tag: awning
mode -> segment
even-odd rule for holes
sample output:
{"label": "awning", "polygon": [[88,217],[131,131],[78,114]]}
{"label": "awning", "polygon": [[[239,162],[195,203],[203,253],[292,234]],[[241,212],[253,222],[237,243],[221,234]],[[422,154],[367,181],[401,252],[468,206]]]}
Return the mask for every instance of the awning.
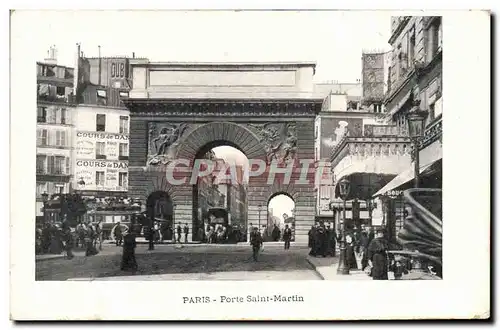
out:
{"label": "awning", "polygon": [[[411,167],[406,170],[398,175],[376,193],[372,196],[375,197],[380,196],[405,184],[409,182],[414,179],[415,175],[414,174],[415,172],[413,167]],[[419,169],[420,174],[427,173],[430,169],[432,172],[432,166],[440,160],[437,160],[430,163],[420,166],[420,171]]]}

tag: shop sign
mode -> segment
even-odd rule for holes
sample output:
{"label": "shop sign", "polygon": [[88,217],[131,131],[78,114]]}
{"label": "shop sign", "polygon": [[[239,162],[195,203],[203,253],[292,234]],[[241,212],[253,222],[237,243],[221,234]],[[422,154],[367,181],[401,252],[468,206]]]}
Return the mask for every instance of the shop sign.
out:
{"label": "shop sign", "polygon": [[103,133],[89,132],[85,132],[79,131],[81,132],[77,132],[77,137],[80,138],[88,138],[100,140],[120,140],[118,141],[128,140],[129,138],[127,135],[111,133]]}
{"label": "shop sign", "polygon": [[81,167],[94,168],[105,169],[103,168],[114,169],[128,169],[128,163],[124,162],[116,161],[102,161],[96,160],[98,161],[90,160],[77,160],[76,165],[76,166]]}

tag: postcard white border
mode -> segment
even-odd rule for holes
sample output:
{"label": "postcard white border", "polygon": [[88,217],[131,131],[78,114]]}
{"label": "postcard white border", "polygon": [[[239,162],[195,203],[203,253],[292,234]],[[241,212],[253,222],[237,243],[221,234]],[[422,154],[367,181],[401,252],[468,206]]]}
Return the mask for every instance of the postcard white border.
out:
{"label": "postcard white border", "polygon": [[[489,12],[436,12],[426,11],[425,15],[442,15],[444,32],[443,72],[444,120],[444,216],[447,220],[444,226],[444,247],[445,279],[441,281],[383,282],[368,281],[316,282],[309,281],[207,282],[35,282],[33,246],[34,203],[36,120],[33,114],[36,108],[35,93],[31,93],[35,84],[35,59],[30,51],[30,43],[36,42],[36,37],[28,38],[28,33],[36,34],[36,22],[12,21],[11,48],[11,217],[10,221],[11,255],[11,317],[18,319],[96,319],[109,320],[144,319],[159,320],[220,319],[387,319],[410,318],[472,318],[488,316],[490,287],[489,248],[490,194],[490,29]],[[183,305],[181,297],[187,295],[252,294],[287,293],[303,295],[306,303],[249,305]],[[394,14],[422,15],[421,11]]]}

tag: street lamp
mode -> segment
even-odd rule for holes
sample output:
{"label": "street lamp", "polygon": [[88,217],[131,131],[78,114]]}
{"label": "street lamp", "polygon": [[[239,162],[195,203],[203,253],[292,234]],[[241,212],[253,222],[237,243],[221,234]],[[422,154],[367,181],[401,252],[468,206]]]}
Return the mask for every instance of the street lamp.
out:
{"label": "street lamp", "polygon": [[176,236],[175,219],[175,213],[177,206],[175,203],[173,206],[172,223],[173,242],[175,243],[176,242],[176,238],[175,234]]}
{"label": "street lamp", "polygon": [[419,157],[419,143],[421,138],[424,134],[425,125],[425,121],[428,111],[420,110],[419,106],[420,104],[420,100],[414,100],[412,110],[407,114],[408,128],[409,135],[412,143],[413,149],[412,156],[414,163],[414,170],[415,182],[414,187],[417,188],[419,187],[419,176],[420,172]]}
{"label": "street lamp", "polygon": [[41,194],[43,205],[43,212],[44,222],[47,222],[46,203],[47,205],[48,198],[49,196],[47,192],[45,192]]}
{"label": "street lamp", "polygon": [[346,211],[346,200],[349,194],[350,190],[350,181],[344,178],[339,182],[340,197],[343,201],[343,215],[342,219],[340,223],[341,227],[341,234],[340,249],[339,264],[337,274],[349,275],[350,270],[347,264],[346,255],[346,237],[345,233]]}
{"label": "street lamp", "polygon": [[259,204],[258,207],[259,216],[258,227],[259,232],[261,229],[260,224],[261,226],[261,216],[262,208],[262,204]]}

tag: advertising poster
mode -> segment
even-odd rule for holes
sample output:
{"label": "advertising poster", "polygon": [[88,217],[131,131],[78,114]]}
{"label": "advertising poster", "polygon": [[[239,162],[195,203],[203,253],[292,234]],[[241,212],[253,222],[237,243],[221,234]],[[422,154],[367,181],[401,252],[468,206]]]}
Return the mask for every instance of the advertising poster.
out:
{"label": "advertising poster", "polygon": [[333,148],[337,145],[346,133],[348,131],[350,136],[362,136],[363,130],[363,120],[360,118],[321,118],[321,143],[320,158],[323,159],[330,160],[331,153]]}

